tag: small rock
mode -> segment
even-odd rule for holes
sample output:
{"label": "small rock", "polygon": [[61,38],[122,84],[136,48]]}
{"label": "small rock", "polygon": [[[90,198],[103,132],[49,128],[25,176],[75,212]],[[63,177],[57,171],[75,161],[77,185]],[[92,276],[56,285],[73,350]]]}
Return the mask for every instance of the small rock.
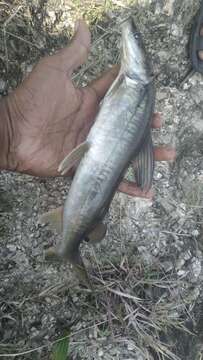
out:
{"label": "small rock", "polygon": [[32,72],[34,65],[28,65],[26,68],[26,74],[28,74]]}
{"label": "small rock", "polygon": [[187,82],[183,84],[183,90],[187,90],[192,86]]}
{"label": "small rock", "polygon": [[182,35],[182,31],[175,23],[173,24],[172,24],[171,28],[171,32],[174,37],[181,37]]}
{"label": "small rock", "polygon": [[178,276],[183,277],[185,277],[187,273],[185,270],[180,270],[177,272]]}
{"label": "small rock", "polygon": [[56,21],[56,15],[55,11],[50,11],[52,10],[48,11],[48,15],[53,23],[54,22]]}
{"label": "small rock", "polygon": [[154,175],[154,179],[157,180],[161,179],[163,176],[162,174],[158,172],[159,173],[155,173]]}
{"label": "small rock", "polygon": [[203,89],[200,87],[199,86],[197,90],[196,87],[191,93],[192,98],[196,104],[200,104],[202,102],[203,96]]}
{"label": "small rock", "polygon": [[128,343],[127,347],[129,351],[133,351],[136,347],[133,342],[128,342]]}
{"label": "small rock", "polygon": [[172,16],[174,12],[174,6],[175,0],[167,0],[164,7],[163,8],[164,13],[168,16]]}
{"label": "small rock", "polygon": [[196,281],[199,277],[201,273],[201,261],[197,258],[193,258],[192,261],[192,274],[193,276],[191,280],[194,281]]}
{"label": "small rock", "polygon": [[178,270],[182,268],[185,262],[185,261],[183,258],[179,258],[176,264],[176,269]]}
{"label": "small rock", "polygon": [[98,354],[99,357],[103,357],[104,353],[102,349],[99,349]]}
{"label": "small rock", "polygon": [[12,251],[10,252],[15,252],[16,250],[16,246],[12,244],[8,245],[7,246],[8,250]]}
{"label": "small rock", "polygon": [[155,9],[155,15],[159,15],[161,12],[161,7],[159,3],[157,2]]}
{"label": "small rock", "polygon": [[200,236],[199,235],[199,231],[196,229],[192,231],[192,235],[196,237]]}
{"label": "small rock", "polygon": [[152,252],[152,254],[156,257],[159,253],[159,249],[157,247],[153,247]]}
{"label": "small rock", "polygon": [[169,56],[168,52],[163,50],[162,50],[157,53],[159,54],[157,54],[162,62],[166,62],[164,61],[167,60]]}
{"label": "small rock", "polygon": [[75,294],[73,297],[73,302],[76,303],[78,302],[78,298]]}
{"label": "small rock", "polygon": [[167,93],[163,92],[165,91],[161,91],[157,93],[157,100],[161,101],[167,98]]}

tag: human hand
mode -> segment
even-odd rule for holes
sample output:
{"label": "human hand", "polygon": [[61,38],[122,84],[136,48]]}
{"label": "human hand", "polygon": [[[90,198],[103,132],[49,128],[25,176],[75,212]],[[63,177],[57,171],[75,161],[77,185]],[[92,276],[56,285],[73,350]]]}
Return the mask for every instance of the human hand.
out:
{"label": "human hand", "polygon": [[[58,176],[58,166],[65,156],[69,153],[79,144],[84,141],[93,123],[98,111],[99,103],[116,77],[118,72],[118,66],[113,67],[98,79],[92,82],[88,86],[81,88],[75,87],[71,80],[72,72],[86,61],[90,47],[90,33],[84,21],[80,20],[74,38],[69,46],[59,51],[54,55],[42,58],[29,75],[16,90],[1,101],[0,106],[0,118],[3,111],[5,122],[2,120],[0,125],[3,129],[4,146],[7,153],[4,161],[3,168],[10,170],[29,174],[37,176]],[[135,188],[135,184],[125,182],[119,186],[119,190],[135,196],[143,196],[139,189]],[[165,160],[169,160],[175,155],[170,153],[170,148],[167,154],[165,148],[155,150],[155,158]],[[158,115],[156,115],[153,123],[155,127],[160,127],[157,124]],[[68,174],[72,176],[73,172]]]}
{"label": "human hand", "polygon": [[11,147],[8,151],[8,158],[13,160],[8,163],[8,169],[37,176],[58,176],[58,165],[69,152],[85,139],[94,121],[101,100],[117,75],[117,67],[112,68],[100,78],[83,88],[78,88],[74,86],[71,80],[72,72],[86,61],[90,47],[90,33],[84,21],[79,21],[76,33],[70,45],[54,55],[43,58],[34,68],[30,74],[16,90],[3,100],[6,111],[9,115],[8,119],[10,132],[9,136]]}

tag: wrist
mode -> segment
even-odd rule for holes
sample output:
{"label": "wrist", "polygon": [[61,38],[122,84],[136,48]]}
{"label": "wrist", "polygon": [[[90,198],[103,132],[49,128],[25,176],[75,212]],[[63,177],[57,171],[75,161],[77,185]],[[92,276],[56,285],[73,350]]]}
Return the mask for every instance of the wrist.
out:
{"label": "wrist", "polygon": [[15,129],[14,124],[14,120],[12,117],[12,112],[10,107],[9,98],[8,96],[3,98],[0,101],[0,170],[4,170],[15,171],[17,168],[17,161],[15,145],[14,136]]}

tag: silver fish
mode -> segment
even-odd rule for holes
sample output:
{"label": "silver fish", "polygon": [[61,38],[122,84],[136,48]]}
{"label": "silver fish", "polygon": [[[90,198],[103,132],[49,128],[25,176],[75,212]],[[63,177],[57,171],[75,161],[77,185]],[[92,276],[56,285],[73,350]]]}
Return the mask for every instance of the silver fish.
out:
{"label": "silver fish", "polygon": [[80,158],[81,160],[76,172],[64,206],[62,221],[62,228],[63,239],[57,249],[58,256],[63,258],[82,269],[84,268],[79,249],[80,244],[83,240],[88,238],[93,241],[100,240],[105,236],[106,228],[102,221],[109,207],[117,188],[124,176],[125,172],[132,161],[136,159],[136,169],[135,173],[136,183],[142,188],[147,190],[151,187],[154,165],[153,149],[151,137],[151,121],[154,105],[155,93],[151,65],[146,54],[141,35],[135,24],[134,18],[131,17],[122,24],[122,51],[120,72],[101,103],[99,112],[86,140],[70,153],[59,166],[59,171],[64,175]]}

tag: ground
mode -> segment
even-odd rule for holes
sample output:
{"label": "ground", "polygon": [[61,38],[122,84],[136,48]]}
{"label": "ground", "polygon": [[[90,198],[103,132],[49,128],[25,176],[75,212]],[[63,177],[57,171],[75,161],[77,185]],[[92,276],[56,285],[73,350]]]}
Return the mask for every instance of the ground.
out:
{"label": "ground", "polygon": [[[155,199],[151,202],[133,198],[117,193],[112,203],[107,219],[108,233],[101,245],[83,248],[83,256],[95,286],[95,294],[82,287],[67,266],[47,263],[43,256],[45,248],[56,242],[58,237],[45,226],[39,224],[38,218],[43,212],[63,204],[70,185],[67,179],[42,179],[4,172],[0,173],[0,239],[1,243],[0,288],[0,357],[22,359],[117,359],[133,360],[156,359],[202,360],[203,315],[202,279],[203,243],[202,215],[203,197],[203,77],[195,73],[183,82],[184,77],[190,69],[187,47],[193,18],[199,6],[199,1],[179,0],[134,1],[126,0],[93,1],[44,0],[0,1],[0,91],[2,96],[13,90],[41,56],[65,45],[71,38],[73,21],[81,12],[90,25],[92,36],[92,49],[87,63],[74,74],[74,82],[84,85],[106,68],[119,60],[120,22],[130,14],[134,14],[153,62],[156,85],[156,110],[162,111],[164,123],[162,131],[154,131],[154,144],[173,144],[177,149],[177,159],[175,163],[157,163],[154,178]],[[57,357],[56,341],[64,337],[63,345],[67,343],[66,356]]]}

